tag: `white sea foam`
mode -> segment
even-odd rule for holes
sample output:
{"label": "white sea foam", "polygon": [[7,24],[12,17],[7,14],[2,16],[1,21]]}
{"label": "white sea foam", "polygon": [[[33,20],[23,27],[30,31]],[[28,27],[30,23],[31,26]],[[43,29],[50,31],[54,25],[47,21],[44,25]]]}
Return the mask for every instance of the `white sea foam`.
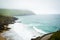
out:
{"label": "white sea foam", "polygon": [[[13,31],[14,30],[18,35],[21,36],[24,40],[31,40],[31,38],[34,38],[38,36],[41,36],[41,34],[40,33],[38,33],[38,30],[35,27],[32,27],[32,29],[29,29],[29,27],[28,26],[30,26],[30,25],[22,24],[22,23],[15,23],[16,24],[10,25]],[[42,34],[45,34],[45,32],[42,31],[39,31],[39,32],[41,32]],[[33,30],[32,29],[33,29]]]}
{"label": "white sea foam", "polygon": [[34,26],[32,27],[38,32],[42,33],[47,34],[47,33],[39,29],[38,29]]}

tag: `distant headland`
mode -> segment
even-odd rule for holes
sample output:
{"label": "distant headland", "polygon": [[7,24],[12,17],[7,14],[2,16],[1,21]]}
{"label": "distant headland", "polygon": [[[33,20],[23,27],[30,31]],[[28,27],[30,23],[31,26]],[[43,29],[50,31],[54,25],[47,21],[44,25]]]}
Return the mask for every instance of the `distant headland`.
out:
{"label": "distant headland", "polygon": [[22,16],[31,15],[35,15],[32,11],[28,10],[24,10],[14,9],[6,9],[0,8],[0,14],[4,15],[13,16]]}

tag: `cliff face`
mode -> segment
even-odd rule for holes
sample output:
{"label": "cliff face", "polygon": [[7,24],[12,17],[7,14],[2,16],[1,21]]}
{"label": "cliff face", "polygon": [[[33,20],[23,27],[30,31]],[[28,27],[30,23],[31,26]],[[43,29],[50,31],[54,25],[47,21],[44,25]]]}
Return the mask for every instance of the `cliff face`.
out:
{"label": "cliff face", "polygon": [[0,15],[0,33],[1,33],[8,30],[9,29],[11,29],[7,26],[10,24],[12,24],[16,22],[14,21],[18,19],[17,18],[9,16],[6,16]]}
{"label": "cliff face", "polygon": [[13,16],[21,16],[30,15],[34,15],[34,13],[33,12],[28,10],[24,10],[12,9],[0,9],[0,14],[4,15]]}

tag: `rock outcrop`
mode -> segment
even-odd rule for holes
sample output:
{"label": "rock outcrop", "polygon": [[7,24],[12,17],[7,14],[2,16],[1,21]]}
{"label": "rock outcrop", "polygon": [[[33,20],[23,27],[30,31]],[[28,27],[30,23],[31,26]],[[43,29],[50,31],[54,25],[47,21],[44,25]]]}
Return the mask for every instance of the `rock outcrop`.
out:
{"label": "rock outcrop", "polygon": [[7,27],[9,26],[7,25],[15,23],[15,20],[17,20],[17,18],[13,17],[0,15],[0,32],[6,31],[6,30],[11,29]]}
{"label": "rock outcrop", "polygon": [[38,37],[34,39],[30,39],[33,40],[60,40],[60,31],[55,32],[46,34],[41,37]]}

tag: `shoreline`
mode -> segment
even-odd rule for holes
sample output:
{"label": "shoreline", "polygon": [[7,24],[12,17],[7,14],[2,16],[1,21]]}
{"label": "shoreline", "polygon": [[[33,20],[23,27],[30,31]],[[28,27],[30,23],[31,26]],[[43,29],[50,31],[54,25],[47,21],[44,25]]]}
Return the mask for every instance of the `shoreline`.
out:
{"label": "shoreline", "polygon": [[[44,34],[37,32],[37,31],[33,29],[33,26],[32,29],[29,29],[29,25],[24,24],[20,23],[16,23],[11,26],[12,28],[12,30],[13,30],[20,36],[26,40],[32,40],[30,39],[35,38],[39,36],[42,36]],[[12,26],[13,26],[14,27],[12,27]]]}

